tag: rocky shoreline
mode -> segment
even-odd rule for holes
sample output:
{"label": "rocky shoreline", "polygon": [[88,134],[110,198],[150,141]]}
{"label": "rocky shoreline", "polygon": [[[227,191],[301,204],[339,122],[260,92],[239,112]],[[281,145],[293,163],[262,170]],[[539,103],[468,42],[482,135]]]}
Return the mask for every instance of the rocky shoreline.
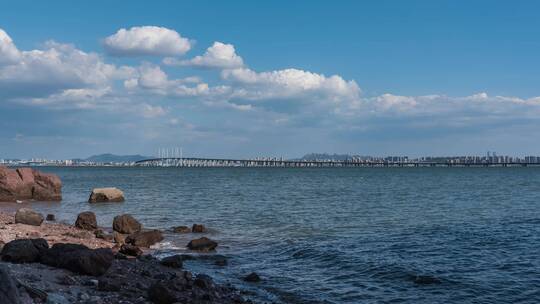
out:
{"label": "rocky shoreline", "polygon": [[[184,255],[171,256],[160,260],[152,256],[150,246],[164,239],[159,230],[145,230],[139,222],[128,214],[115,217],[112,229],[97,227],[95,215],[90,212],[84,212],[78,215],[74,225],[45,221],[30,210],[22,208],[15,214],[0,211],[0,246],[2,246],[0,268],[0,304],[7,303],[149,303],[253,303],[242,297],[239,291],[230,286],[226,286],[215,283],[211,277],[203,274],[196,275],[182,268],[184,260],[193,257]],[[187,247],[195,252],[214,250],[217,245],[215,241],[203,237],[191,241]],[[194,225],[193,232],[205,230],[203,225]],[[177,232],[186,231],[189,227],[183,227]],[[48,219],[53,220],[54,216],[49,214]]]}

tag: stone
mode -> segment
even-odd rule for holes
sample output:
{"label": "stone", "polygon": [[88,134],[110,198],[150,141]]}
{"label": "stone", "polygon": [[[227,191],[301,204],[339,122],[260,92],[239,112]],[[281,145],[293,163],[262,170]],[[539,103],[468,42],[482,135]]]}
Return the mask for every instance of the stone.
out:
{"label": "stone", "polygon": [[4,246],[1,253],[3,262],[4,261],[15,263],[31,263],[39,261],[40,255],[48,249],[48,244],[46,240],[42,239],[18,239],[7,243]]}
{"label": "stone", "polygon": [[260,282],[261,280],[260,276],[256,273],[254,271],[243,278],[244,281],[249,282],[255,283],[256,282]]}
{"label": "stone", "polygon": [[152,284],[148,290],[148,298],[152,303],[159,304],[171,304],[177,302],[173,292],[169,289],[167,288],[163,282],[159,281],[153,284]]}
{"label": "stone", "polygon": [[124,194],[120,189],[112,187],[109,188],[97,188],[93,189],[88,201],[89,201],[89,203],[112,202],[121,202],[125,201]]}
{"label": "stone", "polygon": [[188,243],[187,247],[192,250],[201,251],[210,251],[214,250],[218,246],[217,242],[214,241],[205,237],[200,238],[192,240]]}
{"label": "stone", "polygon": [[51,174],[46,174],[30,168],[9,169],[3,166],[0,166],[0,202],[12,202],[29,200],[48,201],[61,201],[61,189],[62,185],[58,176]]}
{"label": "stone", "polygon": [[167,257],[166,257],[161,260],[160,263],[165,266],[173,268],[182,268],[183,266],[183,259],[182,255],[175,255]]}
{"label": "stone", "polygon": [[192,232],[195,233],[202,233],[206,232],[206,229],[204,225],[200,224],[194,224],[192,227]]}
{"label": "stone", "polygon": [[95,237],[101,239],[108,241],[113,241],[113,235],[110,235],[112,234],[106,232],[101,229],[98,229],[94,231],[94,233]]}
{"label": "stone", "polygon": [[97,221],[96,216],[93,212],[87,211],[78,214],[75,224],[75,227],[86,230],[93,230],[97,229]]}
{"label": "stone", "polygon": [[173,227],[172,230],[175,233],[190,233],[191,231],[191,229],[187,226],[175,226],[177,227]]}
{"label": "stone", "polygon": [[103,278],[98,281],[98,284],[97,289],[100,291],[106,291],[111,292],[120,291],[121,287],[120,282],[117,281],[113,279],[107,278]]}
{"label": "stone", "polygon": [[18,210],[17,211],[15,215],[15,223],[19,223],[23,224],[36,226],[40,226],[44,219],[43,215],[31,209],[27,208],[22,208]]}
{"label": "stone", "polygon": [[124,244],[127,237],[127,235],[114,231],[112,237],[113,235],[114,242],[120,245]]}
{"label": "stone", "polygon": [[49,293],[47,296],[46,304],[68,304],[70,303],[62,294],[58,293]]}
{"label": "stone", "polygon": [[17,304],[21,303],[21,299],[17,285],[14,279],[10,274],[6,266],[0,266],[0,303],[5,304]]}
{"label": "stone", "polygon": [[152,230],[148,231],[140,232],[129,235],[126,239],[126,243],[141,247],[149,247],[157,243],[162,241],[164,239],[162,233],[158,230]]}
{"label": "stone", "polygon": [[114,255],[111,249],[107,248],[91,249],[83,245],[76,244],[56,243],[41,256],[41,262],[49,266],[67,269],[77,273],[86,275],[97,276],[104,274],[111,265],[114,258]]}
{"label": "stone", "polygon": [[137,257],[143,254],[143,251],[138,247],[133,245],[127,244],[123,244],[120,248],[119,253],[129,256],[133,256]]}
{"label": "stone", "polygon": [[47,214],[46,217],[46,221],[55,221],[56,219],[54,214]]}
{"label": "stone", "polygon": [[113,219],[113,230],[124,234],[131,234],[139,232],[142,229],[142,225],[134,218],[130,215],[128,214],[125,214],[117,216]]}
{"label": "stone", "polygon": [[194,281],[194,285],[202,289],[209,289],[213,287],[214,285],[212,278],[209,276],[204,274],[200,274],[198,275],[197,275]]}

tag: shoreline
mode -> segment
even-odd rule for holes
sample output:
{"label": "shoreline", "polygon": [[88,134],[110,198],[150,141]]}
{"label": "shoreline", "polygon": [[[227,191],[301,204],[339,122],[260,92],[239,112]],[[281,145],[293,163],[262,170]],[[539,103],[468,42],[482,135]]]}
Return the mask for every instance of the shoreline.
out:
{"label": "shoreline", "polygon": [[[193,251],[193,255],[189,254],[176,255],[159,260],[153,255],[154,249],[128,245],[122,246],[112,237],[100,238],[92,231],[79,228],[73,225],[51,221],[43,221],[39,227],[15,222],[15,212],[10,212],[0,209],[0,246],[5,252],[6,245],[15,240],[33,240],[44,239],[49,247],[48,251],[54,251],[55,247],[67,244],[83,245],[91,252],[106,251],[111,253],[110,264],[103,274],[93,275],[64,267],[56,267],[46,263],[42,254],[35,262],[26,263],[14,262],[2,256],[0,263],[0,276],[10,276],[17,287],[20,301],[15,303],[137,303],[254,303],[250,300],[246,300],[241,296],[242,292],[230,286],[217,284],[210,276],[202,274],[197,275],[183,268],[183,260],[196,259],[198,251]],[[97,231],[111,230],[107,227],[97,227]]]}

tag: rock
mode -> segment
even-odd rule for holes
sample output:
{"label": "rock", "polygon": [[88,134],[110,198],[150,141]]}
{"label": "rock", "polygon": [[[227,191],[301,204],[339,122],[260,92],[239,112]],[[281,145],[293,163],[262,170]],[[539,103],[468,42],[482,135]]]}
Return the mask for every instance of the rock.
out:
{"label": "rock", "polygon": [[93,212],[87,211],[78,214],[75,224],[75,227],[86,230],[93,230],[97,229],[97,223],[96,216]]}
{"label": "rock", "polygon": [[197,275],[194,281],[194,285],[202,289],[208,289],[212,288],[214,284],[212,278],[209,276],[204,274],[200,274],[198,275]]}
{"label": "rock", "polygon": [[173,227],[172,230],[175,233],[190,233],[191,231],[191,229],[187,226],[175,226],[177,227]]}
{"label": "rock", "polygon": [[114,231],[113,234],[113,238],[115,242],[116,243],[122,245],[120,244],[124,244],[127,237],[127,235]]}
{"label": "rock", "polygon": [[106,232],[101,229],[98,229],[94,231],[94,233],[95,237],[101,239],[108,241],[112,241],[114,236]]}
{"label": "rock", "polygon": [[81,231],[71,232],[72,231],[62,234],[65,236],[81,239],[88,239],[92,238],[92,233],[88,231]]}
{"label": "rock", "polygon": [[225,259],[219,259],[217,260],[213,263],[217,266],[223,267],[228,265],[228,261]]}
{"label": "rock", "polygon": [[61,189],[62,185],[60,179],[55,175],[42,173],[42,172],[28,168],[19,168],[15,170],[0,166],[0,201],[8,202],[12,202],[28,200],[53,201],[57,201],[61,200]]}
{"label": "rock", "polygon": [[164,239],[162,233],[158,230],[152,230],[148,231],[140,232],[133,234],[129,235],[126,239],[126,243],[141,247],[149,247],[163,240]]}
{"label": "rock", "polygon": [[55,220],[55,215],[53,214],[47,214],[46,219],[46,221],[55,221],[56,219]]}
{"label": "rock", "polygon": [[130,215],[128,214],[124,214],[122,215],[116,216],[113,221],[113,230],[124,234],[132,234],[141,231],[142,227],[142,225],[134,218]]}
{"label": "rock", "polygon": [[202,233],[206,232],[206,229],[204,225],[200,224],[194,224],[192,227],[192,232],[195,233]]}
{"label": "rock", "polygon": [[183,264],[183,259],[182,255],[175,255],[167,257],[166,257],[161,260],[160,263],[165,266],[173,268],[182,268]]}
{"label": "rock", "polygon": [[7,267],[3,266],[0,266],[0,303],[5,304],[17,304],[21,303],[19,292],[17,285],[15,281],[8,271]]}
{"label": "rock", "polygon": [[211,251],[215,249],[218,245],[217,242],[214,241],[205,237],[200,238],[192,240],[188,243],[187,247],[192,250],[203,251]]}
{"label": "rock", "polygon": [[100,291],[106,291],[111,292],[120,291],[121,287],[120,282],[117,281],[109,278],[103,278],[98,281],[98,284],[97,289]]}
{"label": "rock", "polygon": [[4,245],[1,253],[3,262],[4,261],[15,263],[31,263],[39,261],[40,255],[44,253],[48,248],[48,244],[46,240],[42,239],[18,239],[10,242]]}
{"label": "rock", "polygon": [[163,282],[157,282],[153,284],[152,284],[148,290],[148,298],[152,303],[159,304],[171,304],[176,302],[176,297],[175,297],[173,292],[167,288]]}
{"label": "rock", "polygon": [[441,280],[435,277],[427,275],[417,275],[413,280],[415,284],[423,285],[438,284],[442,283]]}
{"label": "rock", "polygon": [[89,203],[110,202],[121,202],[125,201],[124,194],[120,189],[114,188],[96,188],[94,189],[93,189],[91,194],[89,198]]}
{"label": "rock", "polygon": [[26,225],[40,226],[44,219],[43,215],[31,209],[25,208],[21,208],[16,212],[15,217],[15,223],[28,224]]}
{"label": "rock", "polygon": [[256,273],[254,271],[243,278],[244,281],[249,282],[260,282],[261,280],[260,276]]}
{"label": "rock", "polygon": [[127,244],[123,244],[120,248],[119,253],[129,256],[133,256],[137,257],[143,254],[143,251],[138,247],[133,245]]}
{"label": "rock", "polygon": [[62,294],[58,293],[49,293],[47,296],[46,304],[68,304],[70,303]]}
{"label": "rock", "polygon": [[104,274],[111,265],[114,258],[112,250],[108,248],[90,249],[84,245],[74,244],[56,243],[41,256],[41,262],[47,265],[70,270],[76,273],[88,275],[97,276]]}

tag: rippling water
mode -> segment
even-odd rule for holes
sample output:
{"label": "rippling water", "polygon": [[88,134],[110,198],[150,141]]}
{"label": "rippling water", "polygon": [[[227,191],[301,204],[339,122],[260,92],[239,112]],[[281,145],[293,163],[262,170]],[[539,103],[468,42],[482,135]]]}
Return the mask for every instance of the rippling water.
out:
{"label": "rippling water", "polygon": [[[95,212],[101,225],[110,226],[114,216],[120,213],[132,213],[147,227],[164,228],[202,222],[212,229],[208,236],[220,242],[217,253],[229,257],[229,266],[220,268],[209,261],[189,262],[186,266],[198,272],[204,272],[245,289],[256,298],[283,303],[540,303],[540,168],[394,168],[321,169],[221,168],[43,168],[59,175],[64,182],[64,201],[59,204],[34,203],[34,208],[54,213],[62,220],[73,222],[76,214],[84,209]],[[115,186],[124,190],[128,200],[121,204],[91,204],[86,203],[91,187]],[[191,236],[167,234],[162,254],[182,251]],[[238,277],[255,270],[265,279],[259,285],[243,285]],[[439,279],[437,284],[416,284],[415,279],[419,274]]]}

